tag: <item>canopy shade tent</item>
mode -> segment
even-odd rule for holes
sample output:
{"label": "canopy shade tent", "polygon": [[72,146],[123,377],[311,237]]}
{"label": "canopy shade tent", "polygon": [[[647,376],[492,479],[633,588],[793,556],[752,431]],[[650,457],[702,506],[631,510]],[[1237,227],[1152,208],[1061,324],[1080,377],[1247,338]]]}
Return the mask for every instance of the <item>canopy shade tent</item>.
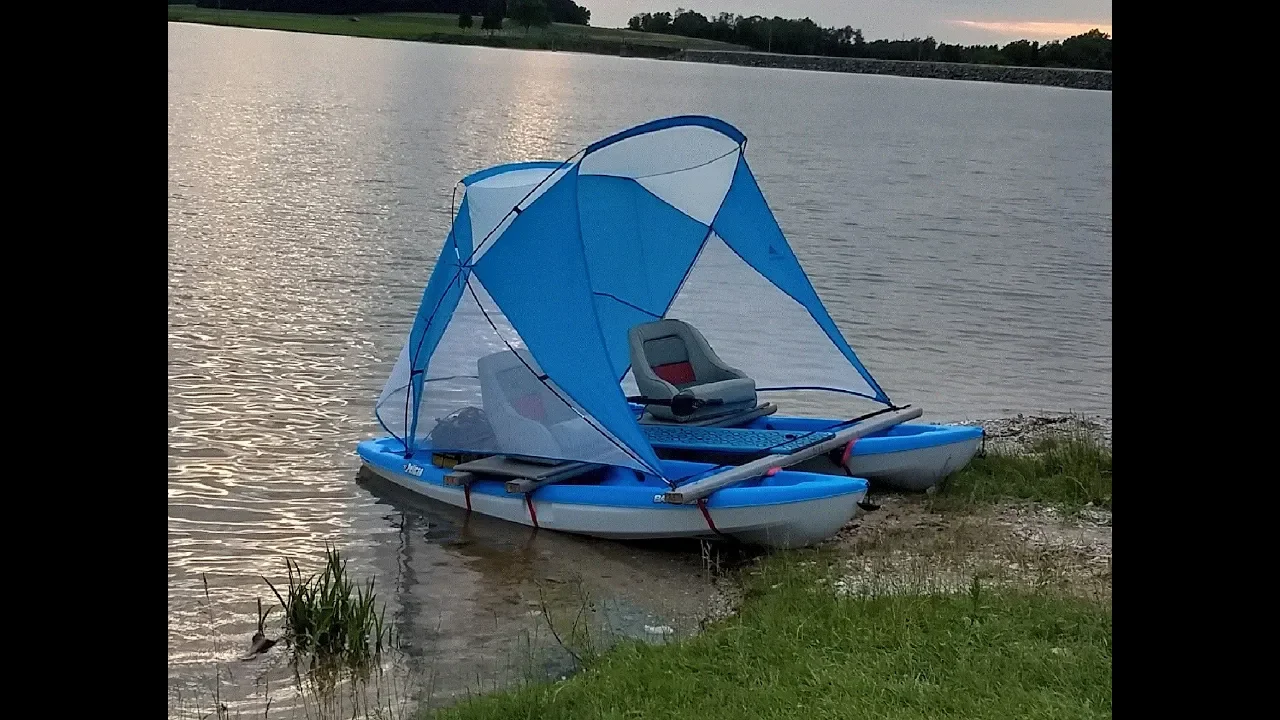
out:
{"label": "canopy shade tent", "polygon": [[[407,341],[375,406],[379,422],[412,453],[425,439],[436,450],[535,457],[624,466],[662,477],[657,455],[645,439],[622,389],[630,369],[627,332],[635,325],[670,316],[698,326],[714,347],[741,347],[745,335],[751,352],[734,355],[733,364],[750,375],[761,391],[804,388],[846,392],[890,406],[888,398],[838,330],[783,235],[744,157],[746,138],[733,126],[709,116],[681,116],[652,121],[602,139],[563,162],[524,162],[493,167],[465,177],[461,203],[423,297]],[[483,408],[487,423],[462,423],[464,408]],[[515,430],[525,420],[542,424],[547,433]]]}

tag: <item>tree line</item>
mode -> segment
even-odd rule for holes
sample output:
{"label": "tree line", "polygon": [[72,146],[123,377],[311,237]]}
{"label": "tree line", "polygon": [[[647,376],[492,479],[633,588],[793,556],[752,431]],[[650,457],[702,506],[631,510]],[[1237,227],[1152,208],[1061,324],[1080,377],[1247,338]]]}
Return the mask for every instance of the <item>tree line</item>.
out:
{"label": "tree line", "polygon": [[[552,22],[552,17],[547,0],[512,0],[508,3],[504,0],[486,0],[480,27],[492,36],[493,32],[502,29],[504,17],[514,20],[516,24],[525,27],[526,34],[532,26],[544,28]],[[465,8],[458,14],[458,26],[466,30],[474,26],[474,18],[470,8]],[[577,24],[586,25],[585,21]]]}
{"label": "tree line", "polygon": [[[513,17],[513,10],[531,4],[516,0],[426,0],[194,0],[197,7],[260,11],[352,15],[364,13],[397,12],[429,12],[504,17]],[[544,6],[547,21],[583,25],[589,25],[590,11],[571,0],[541,0],[532,6]]]}
{"label": "tree line", "polygon": [[1061,41],[1052,41],[1041,45],[1038,41],[1020,40],[1003,45],[965,45],[939,43],[932,37],[895,40],[866,41],[861,30],[850,27],[821,27],[808,18],[796,19],[749,17],[722,12],[711,19],[695,11],[679,9],[675,12],[639,13],[630,19],[628,27],[636,31],[671,34],[743,45],[755,50],[779,53],[898,60],[911,60],[1044,67],[1062,67],[1112,70],[1112,37],[1096,29]]}

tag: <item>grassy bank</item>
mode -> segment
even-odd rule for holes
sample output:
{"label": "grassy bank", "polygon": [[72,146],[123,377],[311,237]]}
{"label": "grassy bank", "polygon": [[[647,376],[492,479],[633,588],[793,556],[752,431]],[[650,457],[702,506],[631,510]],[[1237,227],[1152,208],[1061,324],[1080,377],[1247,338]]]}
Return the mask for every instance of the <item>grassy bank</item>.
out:
{"label": "grassy bank", "polygon": [[383,13],[358,16],[358,20],[342,16],[197,8],[193,5],[168,5],[169,22],[182,22],[373,38],[503,47],[654,56],[664,56],[681,49],[730,50],[742,48],[730,44],[685,37],[555,23],[544,29],[534,28],[527,32],[507,19],[505,29],[492,33],[479,29],[479,17],[475,19],[476,27],[465,30],[457,26],[457,15],[430,13]]}
{"label": "grassy bank", "polygon": [[884,509],[863,515],[858,525],[819,549],[772,555],[742,573],[743,600],[738,614],[710,626],[702,635],[670,645],[624,644],[587,663],[586,670],[568,680],[475,698],[455,707],[419,716],[439,720],[482,720],[513,717],[568,718],[667,717],[671,718],[832,717],[1098,718],[1111,716],[1111,624],[1109,539],[1104,555],[1066,526],[1036,526],[1037,518],[1008,517],[1012,501],[1037,501],[1051,508],[1111,507],[1111,448],[1080,434],[1054,434],[1022,448],[990,453],[948,480],[936,496],[886,496]]}
{"label": "grassy bank", "polygon": [[565,681],[477,698],[421,717],[458,720],[519,717],[578,718],[664,717],[668,718],[831,717],[1101,718],[1111,716],[1111,610],[1106,605],[1051,595],[1009,591],[993,592],[976,583],[965,593],[945,595],[902,594],[876,597],[843,595],[832,589],[840,564],[832,552],[808,551],[772,556],[745,577],[745,598],[739,613],[693,638],[668,646],[625,644],[589,664],[585,671]]}
{"label": "grassy bank", "polygon": [[959,503],[970,503],[1026,500],[1055,505],[1067,510],[1076,510],[1088,504],[1110,510],[1112,506],[1112,450],[1087,436],[1067,434],[1047,437],[1036,442],[1024,452],[1004,451],[988,453],[985,457],[975,458],[968,466],[946,480],[940,488],[939,496]]}
{"label": "grassy bank", "polygon": [[[298,689],[304,705],[292,715],[256,710],[266,717],[415,717],[419,720],[487,720],[491,718],[799,718],[1111,718],[1111,512],[1103,524],[1063,510],[1089,502],[1110,508],[1111,450],[1086,434],[1054,431],[1044,435],[1024,433],[952,478],[939,494],[876,494],[878,509],[863,513],[820,548],[766,555],[727,553],[737,570],[694,573],[677,581],[715,586],[725,602],[693,608],[703,632],[660,644],[629,640],[637,635],[616,630],[584,584],[538,585],[536,617],[544,621],[555,664],[532,650],[512,663],[520,672],[492,683],[477,676],[470,695],[447,708],[434,709],[434,664],[459,662],[456,647],[430,658],[431,668],[372,676],[369,684],[331,707],[338,686],[329,675],[310,673]],[[325,572],[305,582],[293,565],[279,599],[286,621],[281,643],[297,649],[299,638],[317,638],[349,657],[365,657],[382,647],[381,615],[374,619],[372,583],[364,593],[347,578],[336,552],[330,552]],[[546,682],[572,665],[581,671],[558,682]],[[453,704],[459,697],[451,691],[438,699]],[[368,639],[350,653],[351,638]]]}

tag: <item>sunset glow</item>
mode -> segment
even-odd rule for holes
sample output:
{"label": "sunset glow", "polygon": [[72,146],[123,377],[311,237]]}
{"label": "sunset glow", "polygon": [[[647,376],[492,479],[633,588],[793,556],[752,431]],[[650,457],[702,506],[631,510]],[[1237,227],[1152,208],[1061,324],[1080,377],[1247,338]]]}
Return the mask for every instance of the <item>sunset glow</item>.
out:
{"label": "sunset glow", "polygon": [[996,35],[1025,37],[1026,39],[1046,41],[1053,40],[1060,40],[1096,29],[1111,35],[1113,26],[1109,23],[1086,22],[1000,21],[950,20],[950,23],[968,28],[986,31]]}

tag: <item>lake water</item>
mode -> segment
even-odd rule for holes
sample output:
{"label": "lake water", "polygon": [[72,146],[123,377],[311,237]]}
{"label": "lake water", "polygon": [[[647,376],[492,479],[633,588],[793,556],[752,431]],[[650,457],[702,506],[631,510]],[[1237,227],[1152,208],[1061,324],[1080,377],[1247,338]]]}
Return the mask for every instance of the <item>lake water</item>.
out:
{"label": "lake water", "polygon": [[[453,183],[471,171],[500,162],[565,157],[605,134],[656,117],[688,113],[719,115],[747,134],[749,161],[790,242],[847,338],[892,398],[926,407],[926,420],[949,421],[1048,411],[1111,414],[1112,93],[1040,87],[765,69],[306,35],[170,23],[168,27],[169,157],[169,667],[171,707],[211,706],[217,669],[219,697],[248,712],[277,691],[285,676],[275,652],[253,662],[238,662],[255,627],[254,600],[273,598],[261,577],[281,581],[287,556],[314,570],[328,541],[345,550],[356,578],[374,577],[413,657],[431,666],[432,693],[441,696],[503,684],[519,674],[539,636],[538,593],[554,587],[586,587],[620,634],[643,633],[643,626],[692,622],[684,613],[709,593],[696,554],[580,540],[462,517],[356,481],[355,443],[377,433],[371,406],[395,358],[449,225]],[[535,659],[534,674],[556,672],[556,658]]]}

